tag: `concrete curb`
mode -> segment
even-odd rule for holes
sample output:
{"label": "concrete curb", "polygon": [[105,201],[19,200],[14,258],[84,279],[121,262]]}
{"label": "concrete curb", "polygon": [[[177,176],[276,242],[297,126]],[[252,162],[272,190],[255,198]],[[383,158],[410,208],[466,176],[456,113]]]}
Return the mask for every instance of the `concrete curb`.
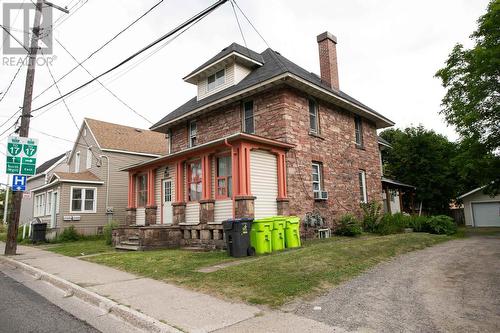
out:
{"label": "concrete curb", "polygon": [[58,288],[65,291],[65,297],[74,296],[101,309],[106,313],[110,313],[131,325],[139,329],[150,332],[169,333],[179,333],[183,332],[175,328],[137,311],[120,304],[68,281],[43,271],[11,258],[0,256],[0,260],[8,264],[20,269],[36,278],[34,279],[45,281]]}

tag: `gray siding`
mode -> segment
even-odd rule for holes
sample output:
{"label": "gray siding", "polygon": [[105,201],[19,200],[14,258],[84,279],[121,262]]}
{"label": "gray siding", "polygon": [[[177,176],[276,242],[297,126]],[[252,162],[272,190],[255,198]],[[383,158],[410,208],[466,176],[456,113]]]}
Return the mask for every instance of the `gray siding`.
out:
{"label": "gray siding", "polygon": [[466,226],[474,226],[473,222],[473,218],[472,203],[477,202],[496,202],[500,201],[500,195],[494,196],[496,197],[491,197],[488,195],[482,193],[482,190],[479,191],[468,196],[463,199],[464,210],[465,222]]}

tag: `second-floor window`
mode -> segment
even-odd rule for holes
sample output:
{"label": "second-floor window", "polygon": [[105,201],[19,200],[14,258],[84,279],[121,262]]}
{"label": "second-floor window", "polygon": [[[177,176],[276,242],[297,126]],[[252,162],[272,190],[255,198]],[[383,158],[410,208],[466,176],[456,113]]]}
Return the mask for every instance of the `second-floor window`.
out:
{"label": "second-floor window", "polygon": [[188,201],[198,201],[201,199],[202,189],[202,177],[201,160],[196,160],[198,161],[193,161],[188,163]]}
{"label": "second-floor window", "polygon": [[309,112],[310,128],[310,132],[315,134],[319,134],[319,128],[318,113],[318,109],[317,102],[313,99],[309,98]]}
{"label": "second-floor window", "polygon": [[254,122],[254,114],[253,101],[248,101],[243,104],[243,130],[245,133],[249,133],[251,134],[255,133]]}
{"label": "second-floor window", "polygon": [[196,146],[197,142],[197,125],[196,121],[191,121],[189,124],[189,147],[193,147]]}
{"label": "second-floor window", "polygon": [[360,202],[363,203],[367,203],[367,196],[366,177],[366,172],[363,170],[359,170],[358,175],[359,182],[360,196]]}
{"label": "second-floor window", "polygon": [[232,171],[231,158],[230,154],[225,156],[217,157],[217,191],[216,195],[217,199],[224,199],[232,197]]}
{"label": "second-floor window", "polygon": [[357,146],[359,147],[363,147],[363,136],[362,119],[360,116],[356,115],[355,118],[355,141]]}
{"label": "second-floor window", "polygon": [[75,173],[81,172],[80,171],[80,153],[79,150],[76,154],[75,161],[75,167],[74,169]]}
{"label": "second-floor window", "polygon": [[167,136],[167,154],[171,154],[172,152],[172,129],[168,129]]}
{"label": "second-floor window", "polygon": [[223,69],[207,77],[207,92],[209,92],[220,86],[224,84],[225,80],[225,69]]}
{"label": "second-floor window", "polygon": [[322,177],[323,179],[322,172],[322,164],[317,162],[313,162],[312,165],[312,181],[313,193],[318,193],[322,191]]}
{"label": "second-floor window", "polygon": [[140,207],[145,207],[147,203],[147,174],[141,174],[137,176],[137,206]]}
{"label": "second-floor window", "polygon": [[86,156],[86,169],[90,169],[92,166],[92,151],[90,147],[87,149]]}

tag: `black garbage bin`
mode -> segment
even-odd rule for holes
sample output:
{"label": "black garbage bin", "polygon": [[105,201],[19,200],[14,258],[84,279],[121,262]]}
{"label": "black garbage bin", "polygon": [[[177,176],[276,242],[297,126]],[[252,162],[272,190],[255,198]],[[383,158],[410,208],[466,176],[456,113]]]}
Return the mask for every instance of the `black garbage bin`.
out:
{"label": "black garbage bin", "polygon": [[241,218],[239,219],[233,219],[227,220],[223,222],[223,226],[226,240],[227,250],[228,254],[233,257],[242,257],[252,255],[250,244],[250,233],[253,219],[249,218]]}
{"label": "black garbage bin", "polygon": [[36,243],[37,242],[44,242],[46,241],[46,237],[47,223],[35,223],[33,224],[32,225],[32,241]]}

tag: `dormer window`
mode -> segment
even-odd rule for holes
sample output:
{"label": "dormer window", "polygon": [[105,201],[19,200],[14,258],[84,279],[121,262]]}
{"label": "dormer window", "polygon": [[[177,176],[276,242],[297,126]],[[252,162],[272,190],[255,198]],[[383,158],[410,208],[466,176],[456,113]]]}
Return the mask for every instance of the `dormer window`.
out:
{"label": "dormer window", "polygon": [[207,81],[207,92],[209,92],[224,84],[225,82],[225,69],[221,69],[223,70],[218,71],[214,74],[208,76]]}

